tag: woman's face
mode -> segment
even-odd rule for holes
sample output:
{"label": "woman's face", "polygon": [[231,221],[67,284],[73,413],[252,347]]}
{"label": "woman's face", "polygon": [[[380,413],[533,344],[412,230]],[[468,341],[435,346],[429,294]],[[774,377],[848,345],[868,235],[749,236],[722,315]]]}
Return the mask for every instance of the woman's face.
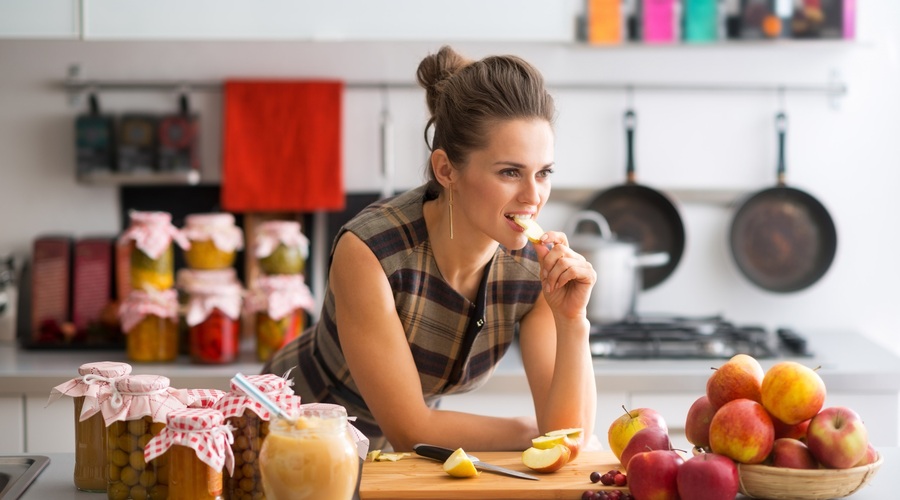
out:
{"label": "woman's face", "polygon": [[454,212],[465,216],[467,225],[473,229],[471,237],[477,238],[478,232],[510,249],[519,249],[525,246],[527,240],[521,227],[512,220],[515,215],[536,217],[548,199],[551,188],[551,177],[554,161],[554,136],[550,124],[542,119],[517,119],[497,122],[488,133],[487,147],[470,153],[467,164],[460,170],[458,180],[454,182]]}

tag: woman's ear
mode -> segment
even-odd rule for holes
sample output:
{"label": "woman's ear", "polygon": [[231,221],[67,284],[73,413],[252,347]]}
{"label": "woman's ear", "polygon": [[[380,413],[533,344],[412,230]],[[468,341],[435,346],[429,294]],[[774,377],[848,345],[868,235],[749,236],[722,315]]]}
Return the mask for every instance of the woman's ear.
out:
{"label": "woman's ear", "polygon": [[453,181],[453,177],[455,174],[453,166],[444,150],[440,149],[435,149],[431,154],[431,166],[434,176],[438,183],[445,187],[449,186]]}

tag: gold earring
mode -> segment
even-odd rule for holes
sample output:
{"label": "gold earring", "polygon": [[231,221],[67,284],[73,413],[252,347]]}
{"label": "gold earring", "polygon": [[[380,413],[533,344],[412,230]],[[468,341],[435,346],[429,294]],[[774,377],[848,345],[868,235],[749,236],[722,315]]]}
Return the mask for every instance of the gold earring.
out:
{"label": "gold earring", "polygon": [[451,241],[454,237],[453,226],[453,202],[452,187],[452,183],[449,188],[449,214],[450,236]]}

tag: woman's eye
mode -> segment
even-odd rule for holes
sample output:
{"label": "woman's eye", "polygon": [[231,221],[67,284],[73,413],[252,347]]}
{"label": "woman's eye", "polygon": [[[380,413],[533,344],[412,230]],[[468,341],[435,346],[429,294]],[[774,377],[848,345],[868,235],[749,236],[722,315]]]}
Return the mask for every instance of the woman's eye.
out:
{"label": "woman's eye", "polygon": [[518,177],[519,173],[518,170],[514,169],[509,169],[501,171],[501,175],[508,177]]}
{"label": "woman's eye", "polygon": [[553,168],[549,168],[547,169],[541,170],[538,174],[539,177],[546,178],[551,176],[554,172]]}

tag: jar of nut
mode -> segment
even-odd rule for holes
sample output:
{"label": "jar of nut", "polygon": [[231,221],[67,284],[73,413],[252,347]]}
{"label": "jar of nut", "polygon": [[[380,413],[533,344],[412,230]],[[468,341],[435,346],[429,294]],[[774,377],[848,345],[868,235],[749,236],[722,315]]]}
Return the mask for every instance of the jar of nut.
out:
{"label": "jar of nut", "polygon": [[186,217],[183,232],[190,242],[190,248],[185,251],[185,260],[190,268],[200,270],[211,270],[227,268],[233,265],[237,251],[243,249],[243,231],[235,225],[235,217],[229,213],[209,213],[207,214],[193,214]]}
{"label": "jar of nut", "polygon": [[309,240],[302,234],[300,223],[295,221],[288,221],[276,220],[262,223],[255,233],[254,254],[258,261],[261,271],[266,274],[298,274],[303,273],[309,250]]}
{"label": "jar of nut", "polygon": [[131,373],[132,368],[128,363],[114,362],[95,362],[81,365],[78,370],[79,376],[52,389],[48,405],[64,395],[73,397],[74,405],[75,439],[75,453],[74,484],[78,490],[93,492],[105,492],[108,486],[107,435],[105,423],[99,411],[99,399],[109,397],[112,390],[112,384]]}
{"label": "jar of nut", "polygon": [[126,354],[131,361],[140,362],[150,362],[173,361],[178,355],[178,298],[176,289],[160,290],[132,290],[120,305],[119,314],[123,330],[126,334]]}
{"label": "jar of nut", "polygon": [[303,275],[266,275],[258,277],[254,288],[248,292],[245,308],[248,313],[255,315],[257,359],[262,362],[268,361],[272,354],[301,333],[304,327],[304,310],[311,311],[315,303],[311,293],[304,281]]}
{"label": "jar of nut", "polygon": [[186,392],[192,398],[192,402],[188,406],[191,408],[214,408],[220,399],[225,396],[226,392],[216,389],[187,389]]}
{"label": "jar of nut", "polygon": [[[232,446],[235,463],[233,474],[225,477],[224,486],[225,498],[234,500],[253,499],[265,499],[258,459],[259,452],[269,431],[269,422],[273,415],[232,381],[230,392],[217,403],[216,408],[224,414],[226,423],[232,425],[234,440]],[[294,395],[287,380],[272,374],[248,375],[247,380],[283,409],[289,412],[300,406],[300,397]]]}
{"label": "jar of nut", "polygon": [[131,375],[116,381],[110,395],[100,400],[100,410],[106,424],[108,445],[107,456],[109,478],[107,492],[109,500],[167,498],[170,469],[165,456],[156,458],[148,462],[144,458],[144,448],[151,439],[165,428],[168,412],[185,408],[194,400],[186,391],[171,388],[168,377],[153,375]]}
{"label": "jar of nut", "polygon": [[173,411],[168,414],[166,428],[147,443],[144,450],[144,459],[148,463],[163,456],[168,457],[169,477],[168,500],[215,500],[223,498],[223,468],[227,468],[230,476],[234,468],[232,428],[224,424],[223,414],[216,409],[187,408]]}

